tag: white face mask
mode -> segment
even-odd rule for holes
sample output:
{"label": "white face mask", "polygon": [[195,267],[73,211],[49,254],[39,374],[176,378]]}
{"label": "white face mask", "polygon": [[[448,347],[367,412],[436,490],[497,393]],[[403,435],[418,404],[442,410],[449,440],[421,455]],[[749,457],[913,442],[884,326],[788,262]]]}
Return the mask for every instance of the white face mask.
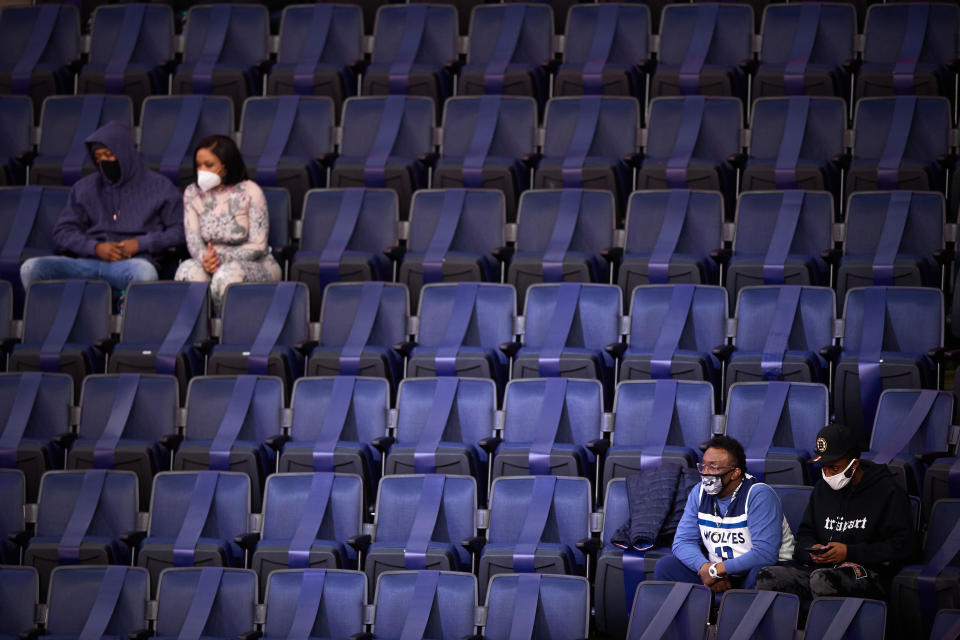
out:
{"label": "white face mask", "polygon": [[847,486],[851,482],[853,474],[851,472],[850,476],[845,475],[851,468],[856,459],[853,459],[842,472],[829,476],[826,475],[822,469],[821,472],[826,483],[834,490],[840,490]]}
{"label": "white face mask", "polygon": [[197,186],[203,191],[207,191],[221,184],[221,177],[215,173],[203,170],[199,170],[197,173]]}

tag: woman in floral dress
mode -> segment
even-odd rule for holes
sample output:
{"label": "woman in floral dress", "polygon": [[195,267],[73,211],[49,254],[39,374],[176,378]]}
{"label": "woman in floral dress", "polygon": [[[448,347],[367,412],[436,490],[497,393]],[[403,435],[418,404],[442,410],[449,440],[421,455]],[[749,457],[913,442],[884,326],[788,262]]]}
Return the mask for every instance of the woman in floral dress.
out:
{"label": "woman in floral dress", "polygon": [[226,288],[231,283],[279,281],[283,273],[268,248],[269,217],[264,194],[258,185],[247,177],[243,159],[236,145],[228,136],[212,135],[200,141],[194,157],[198,180],[186,188],[184,195],[184,227],[187,245],[191,258],[180,265],[175,276],[176,281],[206,281],[210,283],[210,292],[215,311],[219,313]]}

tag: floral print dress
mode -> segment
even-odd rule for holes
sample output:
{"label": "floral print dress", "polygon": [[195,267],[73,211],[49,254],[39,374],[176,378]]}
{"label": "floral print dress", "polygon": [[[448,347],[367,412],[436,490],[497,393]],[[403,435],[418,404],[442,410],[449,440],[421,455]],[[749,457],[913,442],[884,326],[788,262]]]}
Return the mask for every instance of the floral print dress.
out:
{"label": "floral print dress", "polygon": [[[195,183],[188,186],[184,193],[184,227],[187,245],[191,258],[180,265],[175,276],[176,281],[206,281],[210,283],[211,298],[216,312],[221,309],[223,296],[228,285],[237,282],[279,281],[282,276],[281,270],[268,248],[269,218],[265,197],[259,186],[254,181],[246,180],[236,184],[203,192]],[[220,265],[212,276],[203,269],[203,258],[210,242],[219,257]]]}

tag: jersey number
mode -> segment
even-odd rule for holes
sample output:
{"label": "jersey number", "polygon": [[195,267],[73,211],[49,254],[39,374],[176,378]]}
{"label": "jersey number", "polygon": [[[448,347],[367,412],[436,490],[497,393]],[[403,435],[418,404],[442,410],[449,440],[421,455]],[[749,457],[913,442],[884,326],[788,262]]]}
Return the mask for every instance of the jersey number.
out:
{"label": "jersey number", "polygon": [[728,546],[721,547],[716,547],[714,551],[715,555],[720,558],[724,561],[733,559],[734,556],[732,548]]}

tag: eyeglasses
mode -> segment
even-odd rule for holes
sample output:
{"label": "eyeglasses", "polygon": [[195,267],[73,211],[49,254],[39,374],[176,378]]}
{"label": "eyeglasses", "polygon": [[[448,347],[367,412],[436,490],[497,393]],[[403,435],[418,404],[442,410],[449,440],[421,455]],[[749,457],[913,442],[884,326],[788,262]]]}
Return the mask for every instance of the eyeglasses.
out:
{"label": "eyeglasses", "polygon": [[697,463],[696,468],[701,474],[716,475],[721,475],[726,473],[735,468],[736,467],[721,467],[711,463],[712,464]]}

